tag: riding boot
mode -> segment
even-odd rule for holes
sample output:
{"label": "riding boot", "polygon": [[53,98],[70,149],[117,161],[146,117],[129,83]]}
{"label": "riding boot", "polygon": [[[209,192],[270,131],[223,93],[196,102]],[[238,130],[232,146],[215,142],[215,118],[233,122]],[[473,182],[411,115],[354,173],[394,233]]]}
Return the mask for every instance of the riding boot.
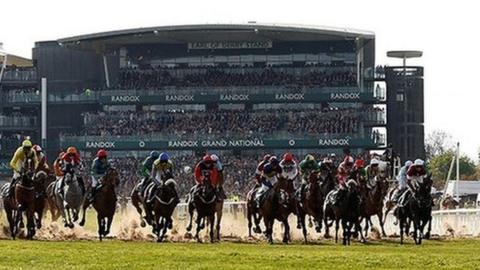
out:
{"label": "riding boot", "polygon": [[100,188],[100,185],[95,186],[97,187],[92,187],[91,191],[90,196],[88,199],[90,204],[94,202],[95,198],[97,193]]}

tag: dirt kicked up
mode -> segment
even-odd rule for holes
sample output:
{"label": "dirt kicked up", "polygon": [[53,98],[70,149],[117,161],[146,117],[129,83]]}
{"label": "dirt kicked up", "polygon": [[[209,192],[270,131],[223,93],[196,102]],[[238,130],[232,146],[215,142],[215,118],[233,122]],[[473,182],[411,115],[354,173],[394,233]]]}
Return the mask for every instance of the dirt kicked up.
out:
{"label": "dirt kicked up", "polygon": [[309,245],[294,243],[290,245],[275,244],[271,246],[265,243],[255,244],[225,242],[213,244],[181,243],[161,243],[108,240],[101,243],[97,241],[52,241],[0,240],[0,269],[233,269],[237,270],[244,269],[363,269],[367,268],[398,269],[478,269],[480,265],[480,257],[477,252],[480,248],[480,239],[443,241],[435,240],[427,241],[420,247],[411,243],[401,246],[396,242],[386,241],[363,244],[355,243],[348,247],[325,242]]}

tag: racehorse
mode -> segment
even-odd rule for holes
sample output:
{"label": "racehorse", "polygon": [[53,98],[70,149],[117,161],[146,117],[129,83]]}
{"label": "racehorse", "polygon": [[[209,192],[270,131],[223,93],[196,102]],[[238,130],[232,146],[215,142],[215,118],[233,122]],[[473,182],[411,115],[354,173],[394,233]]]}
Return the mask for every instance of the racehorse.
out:
{"label": "racehorse", "polygon": [[[141,182],[138,182],[133,188],[131,194],[131,201],[133,206],[134,206],[138,213],[140,217],[140,223],[141,227],[145,227],[146,225],[146,218],[151,224],[151,217],[149,220],[149,217],[145,216],[144,218],[143,214],[144,210],[147,216],[148,214],[145,208],[145,200],[146,192],[142,192]],[[145,191],[149,189],[147,188],[149,187],[145,188]]]}
{"label": "racehorse", "polygon": [[211,243],[215,242],[214,241],[214,234],[215,216],[217,205],[217,193],[213,185],[211,184],[210,175],[207,173],[204,177],[203,183],[199,185],[189,194],[188,205],[188,210],[190,218],[189,220],[189,224],[186,229],[191,232],[192,226],[194,209],[197,213],[196,222],[196,233],[194,237],[198,242],[202,242],[199,236],[199,232],[205,227],[205,219],[207,219],[210,227],[209,234]]}
{"label": "racehorse", "polygon": [[305,222],[305,216],[308,215],[313,218],[316,232],[320,233],[323,219],[323,208],[324,196],[322,192],[321,186],[324,182],[320,180],[317,172],[312,172],[309,176],[309,182],[306,191],[305,195],[301,194],[299,200],[297,200],[297,214],[299,219],[303,234],[305,243],[307,243],[307,230]]}
{"label": "racehorse", "polygon": [[[10,183],[5,184],[2,188],[3,203],[9,225],[11,237],[15,239],[23,222],[23,213],[25,213],[27,220],[27,239],[32,240],[35,234],[35,197],[34,174],[32,170],[26,169],[22,169],[19,180],[18,180],[13,189],[13,194],[6,196],[10,188]],[[31,168],[30,164],[34,161],[27,159],[25,168]]]}
{"label": "racehorse", "polygon": [[341,221],[343,233],[343,245],[350,245],[350,239],[352,235],[351,232],[354,226],[356,230],[360,234],[362,242],[366,242],[362,232],[360,224],[360,203],[361,205],[360,195],[358,189],[358,184],[355,180],[351,179],[346,184],[344,189],[336,189],[331,191],[326,197],[324,205],[324,218],[327,222],[329,219],[335,222],[335,242],[338,243],[338,232],[340,225],[340,221]]}
{"label": "racehorse", "polygon": [[35,221],[37,229],[41,229],[42,225],[42,219],[44,214],[44,210],[46,205],[46,189],[49,179],[48,175],[44,172],[40,171],[35,175],[34,179],[35,199]]}
{"label": "racehorse", "polygon": [[261,220],[262,218],[256,206],[256,200],[255,202],[256,192],[262,187],[258,185],[255,185],[247,194],[247,211],[248,229],[249,237],[252,237],[252,227],[253,225],[252,220],[252,218],[255,225],[253,229],[254,233],[261,233],[262,231],[260,225]]}
{"label": "racehorse", "polygon": [[[399,221],[401,245],[404,241],[404,233],[409,231],[410,222],[413,222],[413,237],[416,244],[418,245],[422,243],[422,238],[428,239],[430,237],[432,214],[432,203],[431,188],[432,184],[431,177],[429,176],[422,181],[424,182],[417,182],[413,184],[414,188],[409,188],[402,196],[396,209],[395,214]],[[428,226],[427,233],[424,237],[424,229],[428,222]]]}
{"label": "racehorse", "polygon": [[49,211],[51,215],[51,220],[56,222],[61,215],[61,211],[58,208],[57,203],[56,205],[55,190],[55,181],[49,183],[46,189],[46,203],[47,211]]}
{"label": "racehorse", "polygon": [[295,192],[293,184],[293,180],[288,180],[282,177],[280,177],[273,187],[266,192],[261,202],[260,208],[259,210],[260,214],[263,218],[266,229],[266,235],[269,244],[273,244],[273,227],[275,219],[281,222],[284,226],[284,232],[283,243],[287,244],[290,240],[290,228],[288,220],[289,215],[296,212],[296,208],[294,194]]}
{"label": "racehorse", "polygon": [[[115,168],[109,168],[106,173],[104,177],[100,180],[100,185],[96,187],[98,190],[93,200],[93,207],[96,211],[97,215],[98,233],[100,241],[109,234],[111,226],[115,212],[117,202],[117,198],[115,188],[120,182],[119,175]],[[85,221],[86,211],[90,204],[86,199],[83,205],[83,214],[82,219],[79,224],[84,227]]]}
{"label": "racehorse", "polygon": [[[361,212],[361,216],[365,221],[365,235],[368,235],[369,225],[372,224],[371,216],[376,215],[378,218],[383,238],[387,236],[384,229],[384,220],[383,213],[384,199],[387,194],[388,188],[388,183],[386,177],[387,173],[383,174],[381,171],[379,174],[373,178],[373,185],[369,188],[367,183],[362,180],[360,186],[361,192],[360,192],[362,199]],[[371,182],[368,184],[372,184]]]}
{"label": "racehorse", "polygon": [[78,178],[74,172],[72,166],[67,165],[66,173],[61,180],[56,182],[53,190],[56,206],[59,210],[62,216],[65,227],[74,228],[74,222],[78,220],[79,215],[81,206],[83,202],[83,196],[82,191],[78,182]]}
{"label": "racehorse", "polygon": [[179,199],[176,190],[176,183],[173,179],[169,179],[162,185],[155,190],[155,194],[151,203],[151,208],[153,212],[153,222],[152,224],[154,233],[157,235],[157,242],[161,242],[165,236],[167,230],[172,228],[173,224],[172,215],[175,209],[179,202]]}

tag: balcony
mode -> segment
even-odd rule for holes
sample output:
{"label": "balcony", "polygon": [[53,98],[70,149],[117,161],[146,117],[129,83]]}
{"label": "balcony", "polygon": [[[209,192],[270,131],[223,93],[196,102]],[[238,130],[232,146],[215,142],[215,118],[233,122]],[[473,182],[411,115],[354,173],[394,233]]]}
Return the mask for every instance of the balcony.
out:
{"label": "balcony", "polygon": [[32,128],[37,128],[38,126],[38,121],[37,117],[33,116],[10,116],[0,115],[0,129],[13,129]]}
{"label": "balcony", "polygon": [[22,69],[8,69],[8,68],[3,72],[2,82],[36,82],[37,78],[36,69],[32,68]]}

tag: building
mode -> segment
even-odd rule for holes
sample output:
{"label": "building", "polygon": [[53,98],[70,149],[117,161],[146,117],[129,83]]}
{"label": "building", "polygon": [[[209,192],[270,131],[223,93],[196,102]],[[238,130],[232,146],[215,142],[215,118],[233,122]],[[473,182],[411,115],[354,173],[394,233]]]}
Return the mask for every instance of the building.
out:
{"label": "building", "polygon": [[[391,95],[385,96],[384,89],[371,74],[375,67],[375,34],[368,31],[311,26],[248,23],[168,26],[123,30],[63,38],[58,40],[37,42],[33,50],[33,67],[7,70],[2,81],[2,99],[0,128],[2,132],[2,155],[10,152],[22,136],[28,135],[40,143],[40,78],[46,78],[48,91],[47,138],[46,146],[51,157],[69,145],[74,145],[89,155],[98,148],[105,148],[119,154],[143,155],[144,151],[155,149],[201,153],[212,150],[238,155],[259,155],[266,151],[278,153],[288,150],[300,155],[311,152],[340,152],[347,147],[355,154],[367,150],[382,149],[386,146],[385,135],[399,127],[385,111]],[[207,130],[193,126],[181,134],[167,119],[172,116],[176,121],[219,114],[230,116],[230,112],[241,114],[243,118],[272,118],[284,122],[266,131],[260,123],[254,130],[248,126],[242,129],[230,130],[214,127]],[[122,125],[136,126],[133,131],[108,129],[110,123]],[[141,132],[138,121],[153,122],[163,119],[161,124],[157,123]],[[386,72],[388,85],[395,74],[393,70]],[[403,143],[392,138],[394,144]]]}

